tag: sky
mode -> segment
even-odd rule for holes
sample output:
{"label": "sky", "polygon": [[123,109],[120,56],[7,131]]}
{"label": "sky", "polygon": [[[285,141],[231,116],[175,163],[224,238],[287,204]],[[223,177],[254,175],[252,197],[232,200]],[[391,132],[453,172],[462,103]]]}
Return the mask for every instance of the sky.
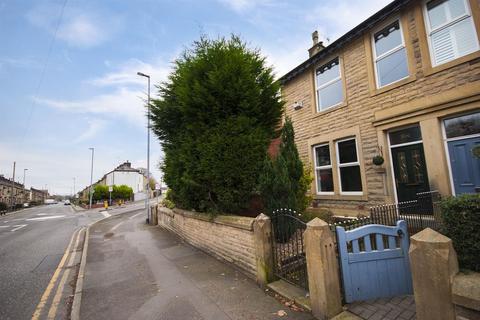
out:
{"label": "sky", "polygon": [[[171,69],[173,61],[202,34],[214,38],[238,34],[252,48],[258,48],[279,77],[308,58],[307,49],[312,46],[311,33],[317,29],[325,44],[330,43],[388,4],[391,0],[308,0],[302,1],[269,0],[0,0],[0,174],[11,179],[14,160],[16,164],[16,181],[23,182],[23,173],[26,168],[26,187],[47,188],[51,194],[73,194],[74,183],[77,192],[89,184],[91,156],[90,147],[95,148],[93,181],[128,159],[134,167],[146,167],[146,105],[147,79],[135,75],[139,71],[151,75],[153,98],[158,94],[155,85],[165,80]],[[159,141],[151,135],[151,172],[157,180],[162,176],[158,166],[163,156]]]}

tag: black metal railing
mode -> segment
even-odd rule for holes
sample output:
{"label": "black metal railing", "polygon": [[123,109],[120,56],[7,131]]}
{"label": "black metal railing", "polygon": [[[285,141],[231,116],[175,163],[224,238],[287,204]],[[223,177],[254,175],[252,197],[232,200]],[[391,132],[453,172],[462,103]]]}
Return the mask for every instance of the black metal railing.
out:
{"label": "black metal railing", "polygon": [[389,204],[377,206],[370,208],[370,218],[373,223],[387,225],[396,225],[398,220],[405,220],[407,223],[409,233],[412,235],[428,227],[436,230],[440,230],[442,224],[441,220],[439,204],[441,197],[438,191],[430,191],[416,194],[418,199],[394,204]]}
{"label": "black metal railing", "polygon": [[306,224],[296,217],[296,211],[289,209],[279,209],[274,211],[271,218],[272,226],[272,236],[274,263],[274,273],[277,277],[302,288],[308,291],[308,279],[304,241],[304,232],[306,228]]}

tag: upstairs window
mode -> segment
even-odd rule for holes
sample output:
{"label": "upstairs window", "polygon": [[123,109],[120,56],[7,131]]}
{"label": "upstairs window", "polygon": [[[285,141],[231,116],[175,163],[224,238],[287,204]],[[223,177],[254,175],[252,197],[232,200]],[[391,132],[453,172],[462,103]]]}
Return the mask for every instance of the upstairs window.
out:
{"label": "upstairs window", "polygon": [[377,87],[380,88],[405,78],[409,76],[407,61],[407,55],[402,32],[399,20],[398,20],[373,34],[373,48]]}
{"label": "upstairs window", "polygon": [[468,4],[468,0],[435,0],[426,2],[426,17],[427,31],[432,61],[432,65],[436,66],[477,51],[479,47],[478,39],[470,9]]}
{"label": "upstairs window", "polygon": [[343,101],[343,86],[341,78],[341,74],[338,57],[333,60],[317,69],[316,72],[316,84],[317,106],[317,110],[319,112],[337,105]]}

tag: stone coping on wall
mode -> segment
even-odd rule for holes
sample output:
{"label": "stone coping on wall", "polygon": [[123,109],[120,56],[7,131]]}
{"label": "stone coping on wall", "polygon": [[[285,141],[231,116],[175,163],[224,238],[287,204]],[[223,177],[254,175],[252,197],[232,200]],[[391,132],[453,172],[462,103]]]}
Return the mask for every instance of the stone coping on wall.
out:
{"label": "stone coping on wall", "polygon": [[452,289],[452,295],[454,303],[463,307],[475,310],[480,312],[480,273],[474,272],[469,272],[467,273],[458,273],[454,278]]}
{"label": "stone coping on wall", "polygon": [[228,226],[235,228],[253,231],[253,224],[255,219],[250,217],[237,216],[229,215],[219,215],[213,218],[209,215],[204,213],[199,213],[191,211],[175,208],[171,209],[164,207],[159,207],[159,210],[163,213],[171,217],[172,217],[176,214],[195,219]]}

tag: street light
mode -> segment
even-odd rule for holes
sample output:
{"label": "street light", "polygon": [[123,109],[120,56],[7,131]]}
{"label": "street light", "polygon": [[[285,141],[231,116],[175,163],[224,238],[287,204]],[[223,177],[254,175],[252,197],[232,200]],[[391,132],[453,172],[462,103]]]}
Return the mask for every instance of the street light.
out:
{"label": "street light", "polygon": [[148,87],[147,110],[147,182],[145,192],[146,190],[146,195],[145,204],[147,216],[147,223],[151,222],[150,215],[149,197],[150,195],[149,189],[150,179],[150,76],[141,72],[137,72],[137,75],[142,77],[146,77],[148,81]]}
{"label": "street light", "polygon": [[92,147],[88,149],[91,150],[91,175],[90,179],[89,194],[89,209],[91,209],[92,205],[92,201],[93,195],[91,190],[93,182],[93,170],[94,152],[94,148]]}

